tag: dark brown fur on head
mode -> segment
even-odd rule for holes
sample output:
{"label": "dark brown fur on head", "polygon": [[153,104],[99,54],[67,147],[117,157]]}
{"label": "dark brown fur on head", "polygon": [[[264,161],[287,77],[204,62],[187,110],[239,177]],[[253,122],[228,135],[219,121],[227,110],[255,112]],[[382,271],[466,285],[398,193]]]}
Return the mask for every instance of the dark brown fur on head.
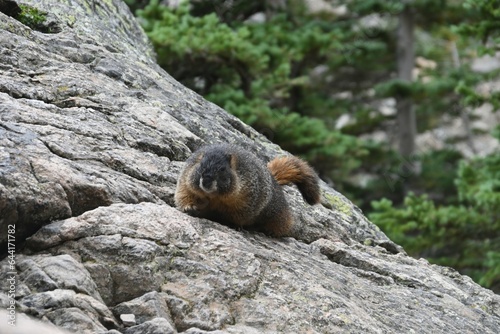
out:
{"label": "dark brown fur on head", "polygon": [[222,147],[212,147],[201,155],[198,166],[193,176],[192,184],[201,190],[207,193],[226,194],[231,192],[234,188],[235,178],[234,171],[232,171],[233,166],[233,156]]}

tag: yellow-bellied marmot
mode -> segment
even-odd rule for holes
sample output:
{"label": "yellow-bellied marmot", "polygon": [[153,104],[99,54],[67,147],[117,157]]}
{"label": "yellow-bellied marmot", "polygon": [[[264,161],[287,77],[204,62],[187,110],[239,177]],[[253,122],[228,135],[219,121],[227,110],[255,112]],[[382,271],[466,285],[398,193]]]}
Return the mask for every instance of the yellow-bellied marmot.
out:
{"label": "yellow-bellied marmot", "polygon": [[185,166],[178,179],[175,200],[176,206],[181,210],[193,215],[243,227],[253,227],[275,236],[284,236],[288,235],[293,224],[293,217],[280,185],[295,183],[306,201],[312,205],[320,202],[320,193],[317,175],[307,163],[297,157],[291,156],[278,157],[268,163],[267,169],[264,162],[251,153],[238,147],[224,144],[218,144],[204,147],[194,153],[186,162]]}

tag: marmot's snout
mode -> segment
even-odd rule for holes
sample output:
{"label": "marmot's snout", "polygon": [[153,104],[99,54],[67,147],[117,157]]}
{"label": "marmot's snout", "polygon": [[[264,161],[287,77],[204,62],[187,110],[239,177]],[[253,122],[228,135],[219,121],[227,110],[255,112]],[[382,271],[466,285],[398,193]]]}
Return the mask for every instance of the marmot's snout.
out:
{"label": "marmot's snout", "polygon": [[217,182],[213,175],[211,174],[205,174],[200,177],[199,184],[200,189],[207,193],[212,193],[216,191],[217,189]]}

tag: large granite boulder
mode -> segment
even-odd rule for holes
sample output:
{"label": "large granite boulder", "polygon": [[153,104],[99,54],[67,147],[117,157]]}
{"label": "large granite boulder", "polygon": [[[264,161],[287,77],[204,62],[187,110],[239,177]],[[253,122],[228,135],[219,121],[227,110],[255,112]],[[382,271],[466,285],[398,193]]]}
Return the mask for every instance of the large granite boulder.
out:
{"label": "large granite boulder", "polygon": [[[322,184],[322,205],[308,206],[294,187],[284,187],[298,222],[292,238],[272,238],[260,233],[234,229],[211,221],[191,217],[173,208],[174,187],[184,160],[203,143],[228,142],[247,148],[266,161],[280,153],[280,149],[257,132],[175,81],[155,63],[153,51],[140,27],[122,1],[87,1],[25,0],[23,7],[11,0],[0,0],[0,254],[0,305],[11,312],[2,313],[1,333],[31,333],[36,320],[26,320],[26,315],[74,333],[451,333],[497,333],[500,326],[500,297],[453,270],[408,257],[400,246],[394,244],[344,196]],[[32,24],[20,18],[28,8],[43,19]],[[9,322],[12,311],[17,322],[16,332]]]}

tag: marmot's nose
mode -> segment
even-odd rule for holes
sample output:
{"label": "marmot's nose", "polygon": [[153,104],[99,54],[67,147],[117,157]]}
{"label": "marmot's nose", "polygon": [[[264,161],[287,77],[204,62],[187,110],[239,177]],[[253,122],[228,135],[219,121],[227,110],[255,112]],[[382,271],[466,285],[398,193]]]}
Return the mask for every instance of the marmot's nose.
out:
{"label": "marmot's nose", "polygon": [[213,178],[209,176],[210,177],[202,177],[200,178],[199,187],[204,191],[208,193],[216,191],[217,186],[216,182]]}

